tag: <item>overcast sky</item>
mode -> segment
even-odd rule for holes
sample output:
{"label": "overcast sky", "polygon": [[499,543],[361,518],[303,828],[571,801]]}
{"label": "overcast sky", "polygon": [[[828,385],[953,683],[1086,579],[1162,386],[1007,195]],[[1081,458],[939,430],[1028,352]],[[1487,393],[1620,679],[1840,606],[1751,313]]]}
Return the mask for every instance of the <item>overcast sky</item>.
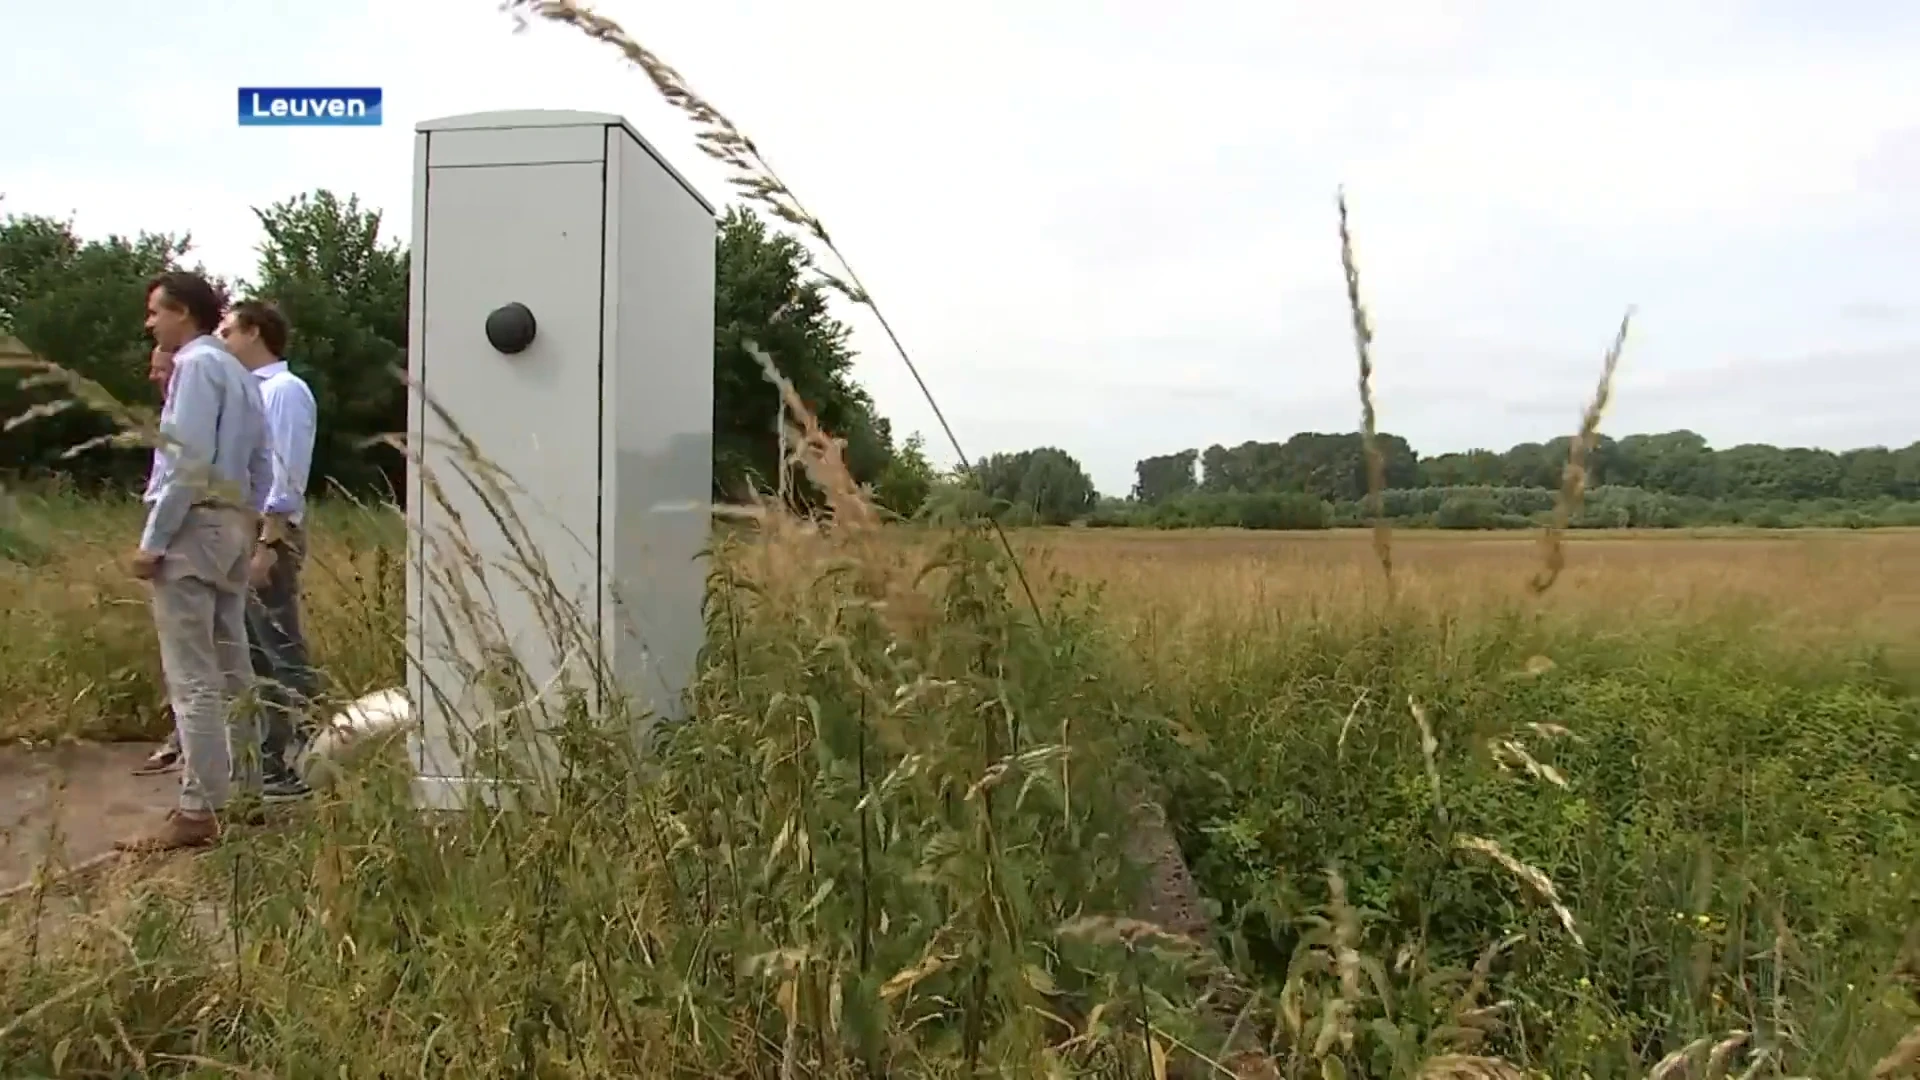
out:
{"label": "overcast sky", "polygon": [[[614,0],[599,7],[660,53],[749,134],[840,242],[917,358],[970,455],[1053,443],[1079,456],[1104,492],[1124,493],[1141,455],[1358,425],[1332,197],[1346,184],[1377,338],[1379,422],[1428,453],[1546,438],[1572,431],[1623,308],[1640,308],[1607,429],[1615,434],[1691,426],[1720,446],[1748,440],[1841,447],[1920,440],[1920,3],[1898,0],[1620,0],[1599,6],[1562,0],[1191,0],[988,0],[938,5],[897,0]],[[412,125],[421,118],[508,107],[620,111],[717,202],[727,191],[681,121],[605,48],[547,24],[518,35],[491,0],[331,0],[299,4],[95,0],[10,10],[0,80],[0,212],[73,215],[82,232],[190,231],[213,270],[248,273],[260,235],[249,209],[317,186],[361,195],[407,235]],[[236,87],[381,85],[387,123],[379,129],[240,129]],[[862,356],[857,373],[900,430],[938,434],[911,381],[869,322],[849,311]]]}

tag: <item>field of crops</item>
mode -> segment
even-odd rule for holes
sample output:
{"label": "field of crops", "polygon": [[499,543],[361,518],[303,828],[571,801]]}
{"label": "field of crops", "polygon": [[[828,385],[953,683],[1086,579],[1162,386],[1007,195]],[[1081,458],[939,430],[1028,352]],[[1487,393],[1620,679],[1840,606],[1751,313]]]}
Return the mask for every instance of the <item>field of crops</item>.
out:
{"label": "field of crops", "polygon": [[[1509,533],[1395,535],[1390,589],[1367,532],[1272,534],[1071,529],[1013,534],[1045,617],[1037,620],[988,536],[887,527],[822,534],[777,521],[724,544],[697,721],[673,731],[640,767],[595,717],[570,720],[570,771],[551,814],[431,825],[406,809],[392,771],[370,759],[299,817],[184,864],[117,872],[97,893],[10,911],[0,967],[0,1056],[48,1075],[869,1076],[1641,1076],[1693,1045],[1692,1075],[1865,1076],[1919,1022],[1920,718],[1912,675],[1920,669],[1920,532],[1578,533],[1554,587],[1536,597],[1537,538]],[[0,735],[29,740],[157,737],[163,725],[151,625],[136,585],[118,568],[137,521],[131,507],[55,499],[24,504],[0,560]],[[333,506],[323,515],[307,580],[310,637],[341,696],[398,683],[399,526],[381,511]],[[1143,886],[1123,856],[1136,833],[1135,794],[1162,804],[1205,900],[1202,948],[1137,920]],[[62,905],[86,904],[89,919],[42,917]]]}

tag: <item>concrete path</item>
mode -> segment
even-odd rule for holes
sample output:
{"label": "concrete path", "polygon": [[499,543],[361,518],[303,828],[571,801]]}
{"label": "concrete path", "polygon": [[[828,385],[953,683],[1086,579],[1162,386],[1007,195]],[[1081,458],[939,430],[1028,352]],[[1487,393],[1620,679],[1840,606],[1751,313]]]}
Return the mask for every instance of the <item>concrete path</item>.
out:
{"label": "concrete path", "polygon": [[139,777],[131,772],[154,748],[155,744],[121,743],[117,744],[72,744],[44,750],[0,745],[0,895],[31,880],[34,869],[46,860],[55,837],[61,842],[55,865],[73,867],[112,856],[114,841],[148,827],[173,804],[178,795],[179,774]]}

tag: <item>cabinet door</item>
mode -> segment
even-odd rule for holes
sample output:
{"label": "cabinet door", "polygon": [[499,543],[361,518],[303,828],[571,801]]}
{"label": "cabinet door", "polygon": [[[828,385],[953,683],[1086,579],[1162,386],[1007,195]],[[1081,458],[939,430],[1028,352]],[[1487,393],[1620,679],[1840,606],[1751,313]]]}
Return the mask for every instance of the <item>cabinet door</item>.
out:
{"label": "cabinet door", "polygon": [[[458,775],[458,763],[445,757],[444,724],[469,729],[517,702],[481,694],[474,675],[492,646],[510,648],[533,685],[551,688],[567,658],[575,685],[588,685],[582,652],[599,633],[600,607],[604,169],[599,162],[441,167],[429,169],[424,249],[413,253],[424,279],[422,355],[417,374],[426,404],[420,422],[425,477],[411,515],[423,539],[422,587],[417,590],[419,705],[424,726],[422,777]],[[515,301],[531,309],[538,331],[525,351],[505,355],[489,343],[484,327],[491,312]],[[524,708],[537,723],[558,720]],[[457,448],[463,434],[473,450]]]}

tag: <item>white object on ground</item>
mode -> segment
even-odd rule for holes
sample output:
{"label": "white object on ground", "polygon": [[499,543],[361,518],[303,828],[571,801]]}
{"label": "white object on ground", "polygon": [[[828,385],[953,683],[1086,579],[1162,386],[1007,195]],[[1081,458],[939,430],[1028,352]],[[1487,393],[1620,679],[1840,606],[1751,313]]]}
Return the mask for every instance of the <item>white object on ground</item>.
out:
{"label": "white object on ground", "polygon": [[311,771],[318,761],[336,762],[353,744],[396,732],[411,725],[413,718],[413,705],[403,689],[392,688],[374,692],[361,697],[333,716],[322,730],[317,733],[296,766],[303,774]]}

